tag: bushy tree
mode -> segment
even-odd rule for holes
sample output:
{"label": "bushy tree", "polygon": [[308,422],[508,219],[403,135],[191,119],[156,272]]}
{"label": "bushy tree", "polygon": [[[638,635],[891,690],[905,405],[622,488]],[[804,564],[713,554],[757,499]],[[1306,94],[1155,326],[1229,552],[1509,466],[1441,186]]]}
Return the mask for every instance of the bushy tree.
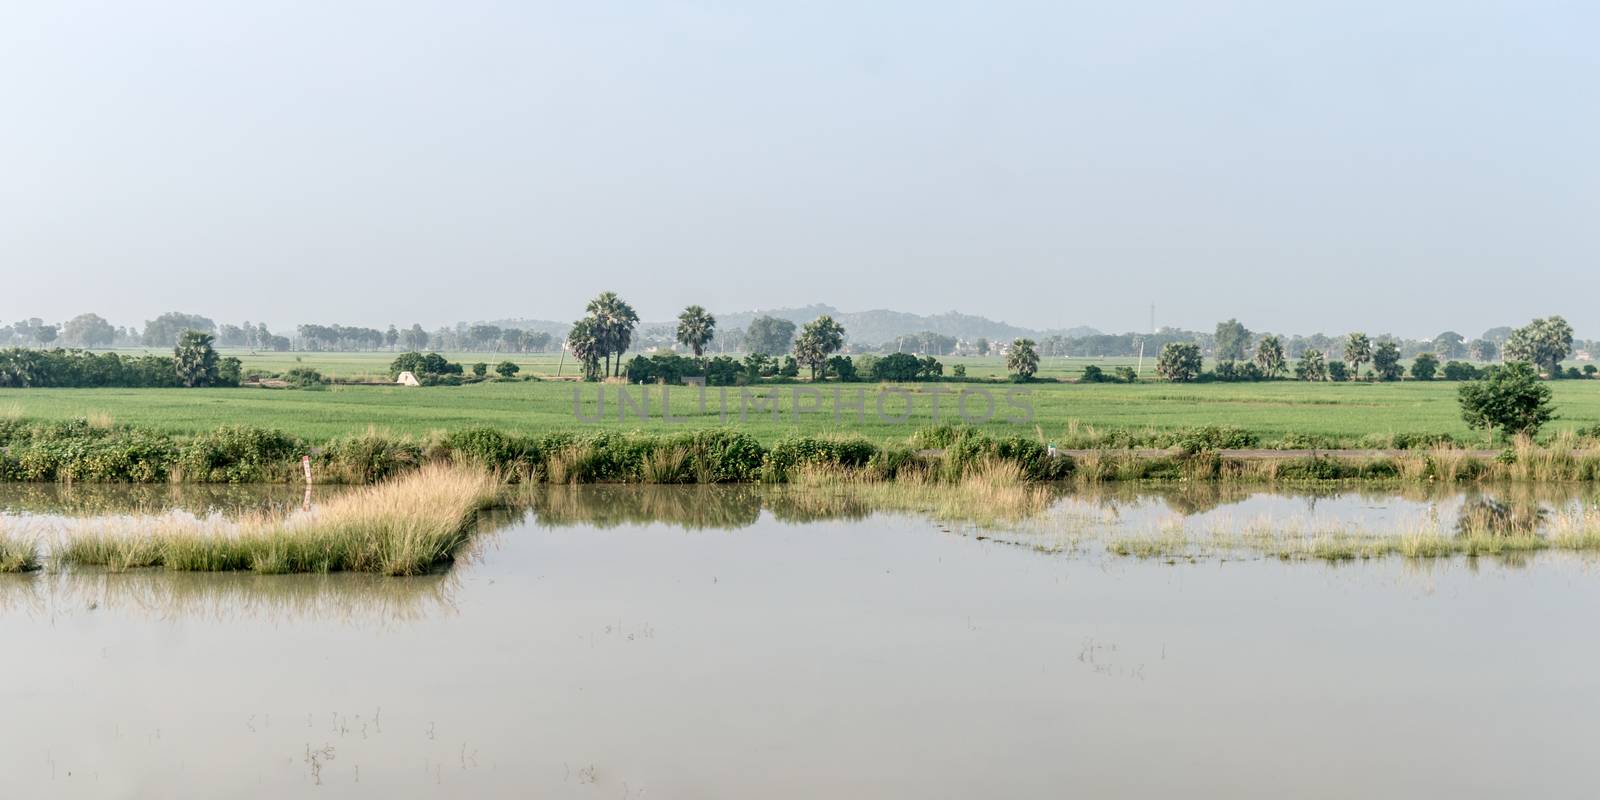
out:
{"label": "bushy tree", "polygon": [[716,318],[699,305],[690,305],[679,315],[676,330],[676,341],[689,347],[697,358],[702,356],[706,345],[715,336]]}
{"label": "bushy tree", "polygon": [[1480,377],[1479,370],[1471,364],[1461,361],[1449,361],[1442,367],[1442,377],[1448,381],[1459,381],[1472,380]]}
{"label": "bushy tree", "polygon": [[917,379],[921,369],[920,361],[914,355],[907,353],[891,353],[873,361],[870,375],[874,380],[890,382],[909,382]]}
{"label": "bushy tree", "polygon": [[1280,337],[1268,335],[1262,338],[1257,347],[1255,355],[1255,364],[1266,377],[1274,378],[1285,372],[1287,367],[1283,345]]}
{"label": "bushy tree", "polygon": [[402,345],[410,350],[419,351],[427,347],[429,338],[427,334],[420,325],[414,323],[410,328],[402,332],[400,337]]}
{"label": "bushy tree", "polygon": [[1088,364],[1083,370],[1078,382],[1083,383],[1102,383],[1109,380],[1109,376],[1106,375],[1100,366],[1093,364]]}
{"label": "bushy tree", "polygon": [[1499,356],[1499,348],[1496,343],[1487,339],[1476,339],[1469,343],[1468,350],[1469,355],[1473,360],[1481,362],[1489,362],[1497,360]]}
{"label": "bushy tree", "polygon": [[1416,356],[1410,368],[1410,374],[1415,379],[1425,381],[1433,380],[1439,369],[1439,359],[1431,353],[1424,352]]}
{"label": "bushy tree", "polygon": [[1571,355],[1573,339],[1573,329],[1560,315],[1534,320],[1528,325],[1513,331],[1502,350],[1506,359],[1530,362],[1551,378],[1560,377],[1559,362]]}
{"label": "bushy tree", "polygon": [[1203,361],[1198,345],[1187,342],[1174,342],[1163,345],[1156,363],[1156,372],[1165,380],[1175,382],[1184,382],[1193,381],[1200,375]]}
{"label": "bushy tree", "polygon": [[1344,352],[1344,361],[1348,363],[1355,378],[1359,379],[1362,365],[1372,359],[1373,353],[1370,339],[1365,333],[1353,332],[1348,335],[1345,341]]}
{"label": "bushy tree", "polygon": [[978,355],[987,355],[990,345],[989,340],[984,337],[978,337],[974,343],[974,349]]}
{"label": "bushy tree", "polygon": [[792,321],[769,316],[758,316],[750,323],[745,336],[745,348],[751,353],[773,356],[781,355],[789,352],[795,337],[796,326]]}
{"label": "bushy tree", "polygon": [[1526,362],[1511,362],[1504,365],[1486,368],[1483,378],[1461,385],[1458,391],[1463,418],[1472,429],[1488,429],[1502,435],[1535,434],[1542,425],[1555,417],[1551,399],[1552,393],[1549,387],[1539,381],[1536,369]]}
{"label": "bushy tree", "polygon": [[217,326],[213,320],[200,315],[177,312],[168,312],[146,322],[142,337],[143,345],[150,347],[164,347],[174,345],[183,332],[193,330],[214,335]]}
{"label": "bushy tree", "polygon": [[1377,377],[1383,381],[1396,381],[1402,377],[1401,355],[1397,346],[1394,342],[1386,340],[1379,343],[1372,353],[1372,359]]}
{"label": "bushy tree", "polygon": [[87,348],[107,347],[114,343],[117,330],[100,316],[91,312],[79,315],[66,323],[61,330],[61,337],[68,346]]}
{"label": "bushy tree", "polygon": [[1304,381],[1323,381],[1327,379],[1327,367],[1323,354],[1320,350],[1308,349],[1301,356],[1295,365],[1295,374],[1297,379]]}
{"label": "bushy tree", "polygon": [[1342,360],[1331,360],[1326,363],[1328,379],[1335,382],[1343,382],[1351,379],[1350,371],[1347,364]]}
{"label": "bushy tree", "polygon": [[1238,361],[1245,359],[1251,336],[1251,332],[1235,319],[1217,323],[1215,331],[1215,358],[1220,361]]}
{"label": "bushy tree", "polygon": [[823,371],[829,356],[838,351],[842,347],[845,333],[844,329],[828,315],[823,315],[805,325],[800,334],[795,341],[794,354],[797,361],[809,368],[811,380],[816,380]]}
{"label": "bushy tree", "polygon": [[174,365],[179,382],[186,387],[214,386],[218,378],[218,356],[213,346],[213,338],[210,334],[194,330],[188,330],[179,335],[174,352]]}
{"label": "bushy tree", "polygon": [[1008,371],[1018,380],[1025,382],[1031,380],[1037,372],[1039,363],[1036,341],[1026,338],[1018,338],[1013,341],[1007,353],[1006,363]]}
{"label": "bushy tree", "polygon": [[511,379],[520,372],[520,365],[508,360],[502,362],[495,367],[496,372],[502,379]]}
{"label": "bushy tree", "polygon": [[1432,346],[1439,356],[1446,359],[1459,359],[1466,354],[1463,335],[1453,331],[1445,331],[1435,336],[1432,342]]}

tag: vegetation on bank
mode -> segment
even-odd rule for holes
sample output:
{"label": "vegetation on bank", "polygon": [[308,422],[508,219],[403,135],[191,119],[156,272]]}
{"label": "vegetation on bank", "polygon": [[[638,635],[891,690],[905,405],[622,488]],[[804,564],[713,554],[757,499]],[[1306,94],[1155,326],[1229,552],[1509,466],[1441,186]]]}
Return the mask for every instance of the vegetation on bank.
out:
{"label": "vegetation on bank", "polygon": [[1560,433],[1541,444],[1521,435],[1494,456],[1466,449],[1450,435],[1390,435],[1369,444],[1400,450],[1396,453],[1325,455],[1223,455],[1230,450],[1327,448],[1331,443],[1294,435],[1271,441],[1241,428],[1210,426],[1172,430],[1101,430],[1069,425],[1062,437],[1047,444],[1040,435],[994,435],[975,427],[947,425],[921,429],[900,440],[873,441],[864,437],[788,434],[767,443],[744,431],[718,428],[663,433],[598,431],[521,434],[481,426],[411,438],[371,430],[314,444],[277,430],[234,425],[186,436],[94,419],[47,422],[0,418],[0,482],[274,483],[302,481],[301,457],[310,457],[315,482],[365,484],[406,473],[428,463],[472,464],[516,482],[585,483],[782,483],[805,471],[831,470],[874,481],[910,479],[958,482],[980,466],[1011,465],[1030,481],[1231,481],[1428,480],[1433,481],[1522,480],[1594,480],[1600,477],[1600,428]]}

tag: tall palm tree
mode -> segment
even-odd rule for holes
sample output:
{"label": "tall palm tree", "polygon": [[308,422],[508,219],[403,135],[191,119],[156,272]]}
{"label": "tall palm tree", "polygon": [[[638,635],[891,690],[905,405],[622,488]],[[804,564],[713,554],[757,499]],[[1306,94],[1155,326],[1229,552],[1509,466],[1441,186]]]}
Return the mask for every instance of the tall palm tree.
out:
{"label": "tall palm tree", "polygon": [[[594,326],[594,334],[604,358],[607,375],[620,373],[621,356],[629,348],[633,331],[640,319],[634,309],[614,292],[608,291],[602,293],[589,302],[586,309]],[[617,356],[614,373],[612,357],[613,353]]]}
{"label": "tall palm tree", "polygon": [[716,319],[702,307],[698,305],[690,305],[679,315],[676,336],[677,341],[690,347],[697,358],[702,357],[705,345],[711,341],[715,333]]}
{"label": "tall palm tree", "polygon": [[1364,332],[1352,332],[1347,336],[1344,348],[1345,360],[1352,366],[1352,380],[1360,380],[1361,365],[1372,359],[1372,351],[1370,339]]}

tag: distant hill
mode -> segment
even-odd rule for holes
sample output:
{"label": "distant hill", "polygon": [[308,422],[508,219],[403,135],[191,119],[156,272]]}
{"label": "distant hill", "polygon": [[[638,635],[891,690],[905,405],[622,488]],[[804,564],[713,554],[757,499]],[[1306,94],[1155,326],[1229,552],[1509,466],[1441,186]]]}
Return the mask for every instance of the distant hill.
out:
{"label": "distant hill", "polygon": [[[931,315],[922,315],[883,309],[847,313],[824,303],[807,306],[753,311],[730,312],[713,310],[720,330],[746,329],[757,316],[773,316],[802,325],[824,314],[831,316],[845,328],[848,340],[855,343],[874,345],[895,340],[899,337],[927,331],[970,341],[981,337],[996,341],[1053,334],[1077,337],[1096,335],[1101,332],[1083,326],[1062,330],[1040,331],[955,311]],[[571,323],[524,319],[487,320],[492,325],[530,330],[547,331],[556,336],[564,336]],[[673,321],[641,321],[640,329],[673,326]]]}

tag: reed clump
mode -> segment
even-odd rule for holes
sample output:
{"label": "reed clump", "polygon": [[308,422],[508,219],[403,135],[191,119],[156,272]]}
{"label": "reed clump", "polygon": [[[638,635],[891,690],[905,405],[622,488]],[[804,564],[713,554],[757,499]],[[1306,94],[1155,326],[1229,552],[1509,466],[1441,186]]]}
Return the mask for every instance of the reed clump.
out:
{"label": "reed clump", "polygon": [[471,536],[477,512],[494,504],[499,496],[499,479],[478,468],[431,464],[395,479],[342,494],[312,511],[254,515],[231,521],[219,517],[201,518],[178,516],[124,518],[121,523],[98,522],[95,529],[68,532],[53,553],[58,563],[71,566],[98,566],[113,570],[154,567],[185,571],[252,570],[263,573],[358,571],[400,576],[421,574],[453,558]]}
{"label": "reed clump", "polygon": [[36,539],[7,530],[4,526],[4,522],[0,520],[0,573],[12,573],[27,572],[39,569],[40,561],[38,544]]}

